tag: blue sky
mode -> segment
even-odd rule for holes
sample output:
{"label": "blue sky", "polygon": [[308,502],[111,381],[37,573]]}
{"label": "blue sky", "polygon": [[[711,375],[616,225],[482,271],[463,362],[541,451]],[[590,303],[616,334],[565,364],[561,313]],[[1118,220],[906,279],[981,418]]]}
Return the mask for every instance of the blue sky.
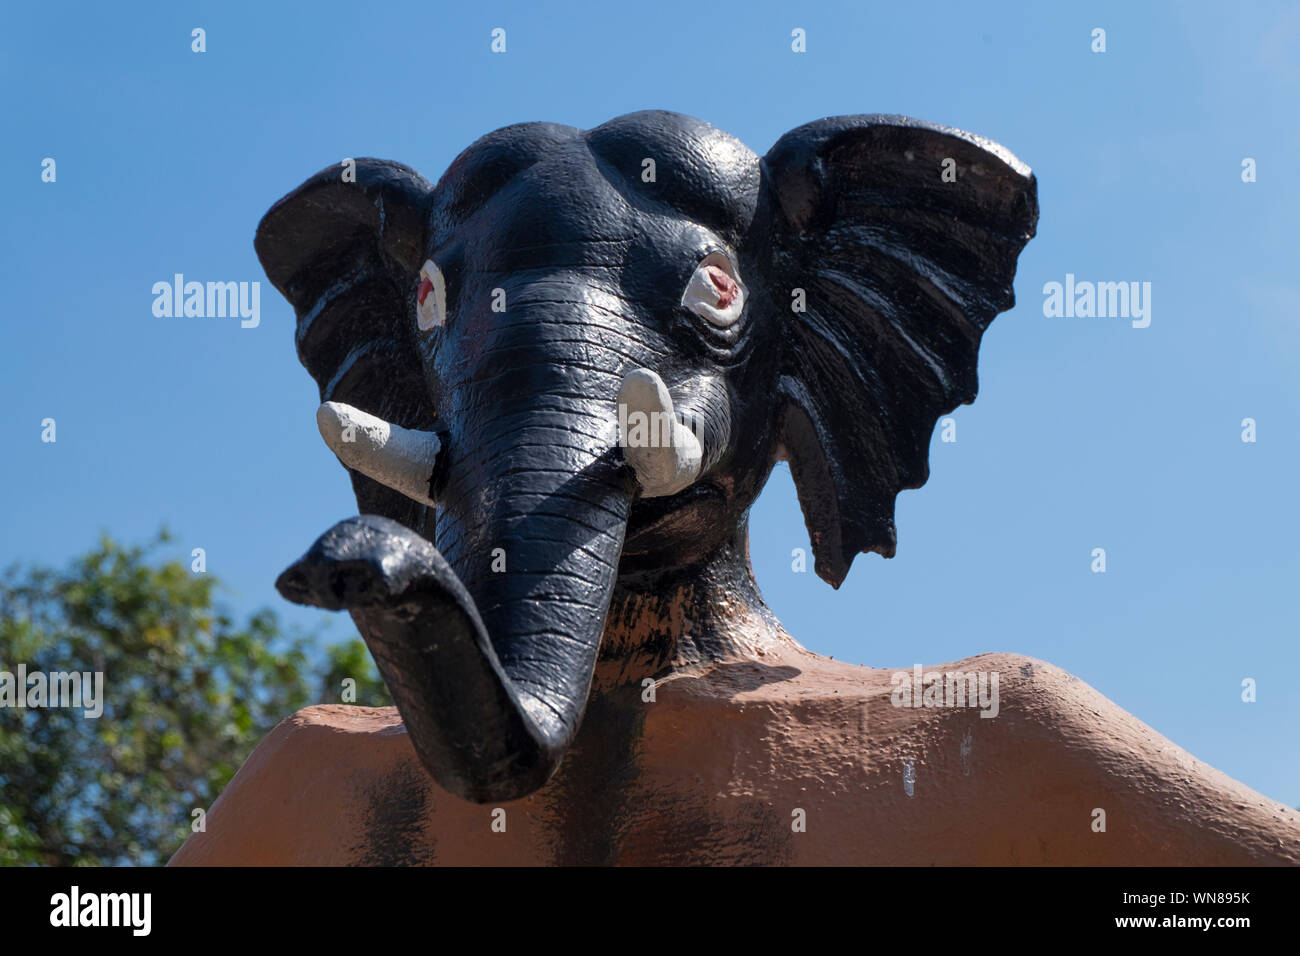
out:
{"label": "blue sky", "polygon": [[[826,114],[896,112],[968,129],[1002,143],[1035,169],[1040,184],[1041,226],[1019,263],[1016,309],[997,318],[983,342],[978,402],[958,409],[956,443],[932,442],[930,483],[898,500],[898,557],[861,556],[841,591],[791,569],[791,550],[808,545],[788,473],[780,466],[754,510],[751,555],[764,594],[789,631],[812,650],[857,663],[906,669],[998,650],[1029,654],[1072,672],[1200,758],[1285,804],[1300,805],[1300,643],[1296,639],[1300,520],[1294,492],[1300,398],[1300,287],[1296,259],[1300,6],[1258,2],[1236,9],[1197,4],[754,3],[554,4],[21,4],[7,12],[0,57],[6,136],[0,167],[6,223],[0,246],[9,298],[0,330],[0,433],[5,451],[0,559],[60,563],[91,546],[101,529],[130,542],[170,524],[178,556],[202,546],[236,609],[273,605],[288,620],[342,639],[351,621],[287,605],[273,590],[274,576],[331,524],[355,510],[347,480],[315,430],[316,388],[294,356],[292,311],[264,278],[251,246],[254,227],[269,205],[318,169],[352,155],[399,159],[433,179],[478,136],[508,123],[544,119],[588,128],[633,109],[666,108],[703,117],[763,152],[785,131]],[[236,319],[156,319],[150,287],[178,272],[196,280],[263,281],[260,327],[244,330]],[[1121,319],[1045,318],[1042,286],[1065,278],[1152,283],[1151,325],[1142,330]],[[507,29],[507,53],[489,52],[492,28]],[[206,29],[207,53],[191,53],[192,28]],[[42,444],[40,422],[56,419],[57,443]],[[807,53],[790,51],[794,27],[807,30]],[[1256,159],[1257,182],[1242,183],[1242,158]],[[1090,570],[1095,547],[1107,549],[1107,573]],[[42,158],[56,159],[57,181],[41,182]],[[1242,703],[1241,681],[1256,679],[1258,701]],[[1090,51],[1095,27],[1106,29],[1106,53]],[[1240,440],[1245,417],[1257,421],[1257,442]]]}

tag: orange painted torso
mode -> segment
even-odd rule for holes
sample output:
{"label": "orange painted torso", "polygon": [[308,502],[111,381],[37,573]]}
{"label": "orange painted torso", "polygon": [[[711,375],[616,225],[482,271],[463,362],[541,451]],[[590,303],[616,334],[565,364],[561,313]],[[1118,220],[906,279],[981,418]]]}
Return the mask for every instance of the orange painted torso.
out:
{"label": "orange painted torso", "polygon": [[[890,671],[857,667],[813,655],[783,636],[751,656],[687,665],[658,678],[652,700],[638,682],[594,694],[576,745],[549,784],[529,798],[496,806],[469,804],[440,790],[420,767],[394,708],[309,707],[285,721],[260,745],[209,813],[206,833],[193,834],[172,864],[662,865],[691,864],[1193,864],[1300,863],[1300,814],[1263,797],[1195,759],[1067,673],[1024,657],[990,654],[933,669],[1000,673],[999,716],[981,719],[978,708],[894,706]],[[1105,811],[1105,831],[1097,830],[1097,808]]]}

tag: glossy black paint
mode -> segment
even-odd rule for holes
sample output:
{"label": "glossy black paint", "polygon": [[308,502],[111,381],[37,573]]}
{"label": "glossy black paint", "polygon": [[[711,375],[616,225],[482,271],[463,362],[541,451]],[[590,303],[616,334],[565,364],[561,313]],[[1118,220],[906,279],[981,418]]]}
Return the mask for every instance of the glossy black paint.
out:
{"label": "glossy black paint", "polygon": [[[978,341],[994,315],[1011,307],[1016,258],[1036,227],[1036,184],[1030,171],[998,146],[968,134],[899,117],[855,116],[826,119],[791,131],[761,159],[734,138],[694,118],[653,110],[621,117],[588,132],[540,122],[507,127],[480,139],[456,160],[436,186],[399,164],[359,159],[355,183],[327,168],[276,204],[259,225],[255,246],[268,275],[298,311],[298,353],[327,400],[343,401],[405,427],[437,431],[444,445],[433,480],[438,515],[357,473],[351,476],[362,515],[333,528],[277,582],[288,599],[351,612],[374,654],[424,764],[443,787],[474,801],[510,799],[534,791],[553,773],[582,718],[611,595],[619,577],[678,576],[734,545],[734,537],[778,457],[789,458],[820,575],[838,588],[857,552],[894,553],[894,496],[926,481],[928,442],[937,418],[975,397]],[[655,370],[668,384],[678,408],[704,412],[705,468],[693,486],[670,498],[643,499],[612,438],[622,376],[639,366]],[[684,287],[702,257],[717,250],[733,254],[750,293],[740,322],[718,330],[679,305]],[[422,333],[414,320],[418,271],[432,257],[447,279],[447,324]],[[941,178],[944,159],[956,160],[956,182]]]}

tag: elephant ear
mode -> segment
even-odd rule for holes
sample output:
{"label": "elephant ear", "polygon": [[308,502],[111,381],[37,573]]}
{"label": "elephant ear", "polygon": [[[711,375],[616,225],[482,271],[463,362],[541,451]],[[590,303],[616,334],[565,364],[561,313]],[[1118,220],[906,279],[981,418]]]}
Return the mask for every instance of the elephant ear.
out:
{"label": "elephant ear", "polygon": [[859,551],[895,555],[894,503],[899,490],[919,488],[927,480],[929,439],[939,417],[975,399],[977,355],[982,334],[996,314],[1014,306],[1013,282],[1018,254],[1034,233],[1037,219],[1036,182],[1029,168],[996,144],[965,132],[892,115],[826,118],[783,135],[762,162],[771,228],[768,284],[783,319],[780,434],[813,545],[817,573],[838,589]]}
{"label": "elephant ear", "polygon": [[[297,317],[296,342],[300,359],[319,386],[321,401],[341,401],[405,427],[426,430],[433,428],[434,414],[418,356],[412,314],[434,187],[416,172],[401,164],[371,159],[357,159],[354,179],[340,166],[326,168],[279,201],[263,217],[255,237],[255,249],[269,279],[293,306]],[[360,512],[387,516],[432,539],[433,511],[355,471],[349,471]]]}

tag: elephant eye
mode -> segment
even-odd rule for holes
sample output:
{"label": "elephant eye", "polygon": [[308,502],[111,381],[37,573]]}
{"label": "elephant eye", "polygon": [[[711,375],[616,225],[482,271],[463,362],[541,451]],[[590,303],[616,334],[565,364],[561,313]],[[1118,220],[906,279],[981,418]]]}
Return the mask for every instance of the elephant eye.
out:
{"label": "elephant eye", "polygon": [[726,328],[736,323],[743,310],[747,290],[739,278],[734,264],[728,256],[719,252],[714,252],[705,257],[700,263],[688,282],[680,304],[718,328]]}
{"label": "elephant eye", "polygon": [[446,318],[446,283],[442,272],[432,260],[426,260],[420,271],[420,281],[417,293],[417,321],[420,331],[426,331],[436,326],[444,326]]}

